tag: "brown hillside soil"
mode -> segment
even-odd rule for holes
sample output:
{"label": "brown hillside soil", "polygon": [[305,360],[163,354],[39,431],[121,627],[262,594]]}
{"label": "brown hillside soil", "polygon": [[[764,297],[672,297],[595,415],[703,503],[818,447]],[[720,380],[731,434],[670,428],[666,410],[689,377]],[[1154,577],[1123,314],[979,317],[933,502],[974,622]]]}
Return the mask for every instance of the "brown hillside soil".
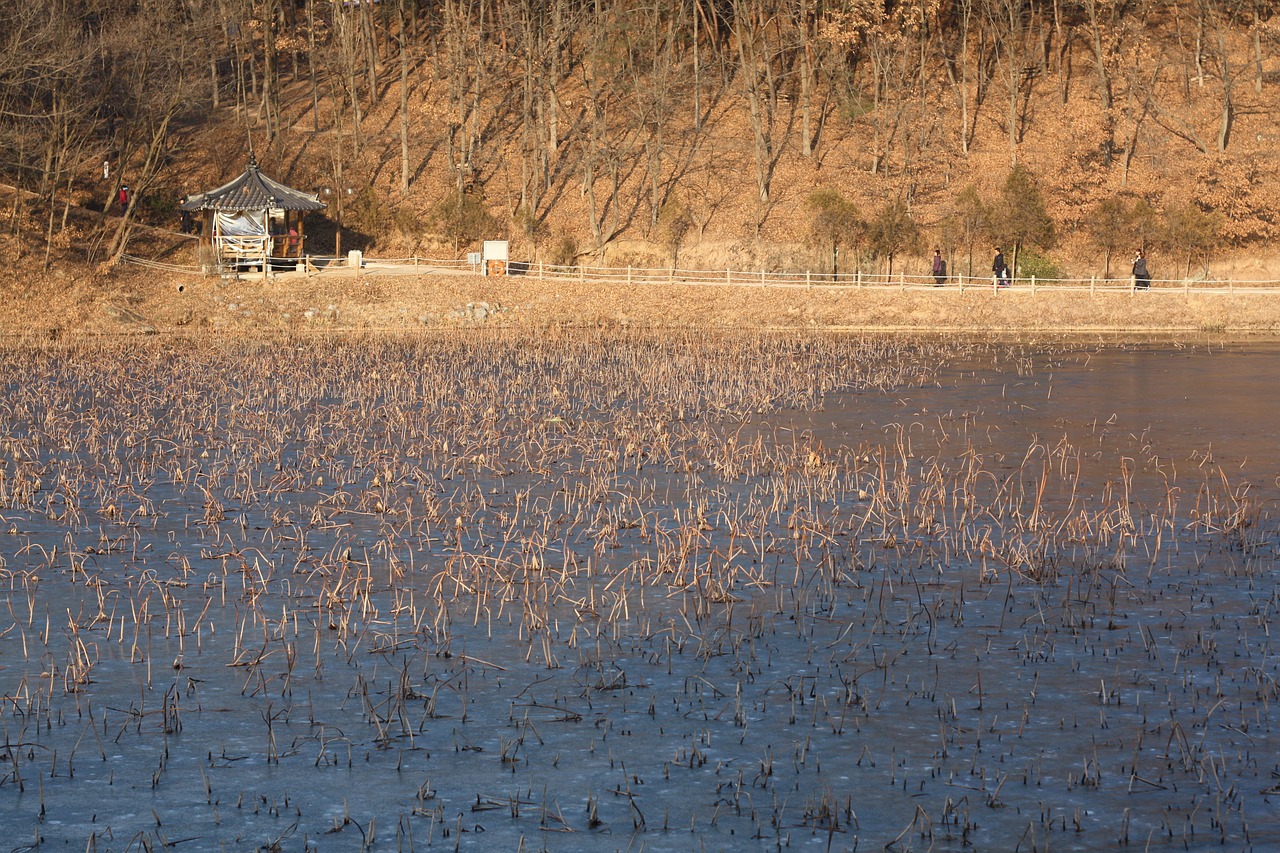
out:
{"label": "brown hillside soil", "polygon": [[[971,185],[992,205],[1015,160],[1033,172],[1057,230],[1057,242],[1044,253],[1068,276],[1103,275],[1108,262],[1090,231],[1097,203],[1107,199],[1147,202],[1156,213],[1191,203],[1221,216],[1219,244],[1256,252],[1276,238],[1280,170],[1275,122],[1280,115],[1280,57],[1267,54],[1256,69],[1262,81],[1254,87],[1253,42],[1244,30],[1229,32],[1230,67],[1250,69],[1234,88],[1235,124],[1226,151],[1218,151],[1215,136],[1221,114],[1220,85],[1210,76],[1188,80],[1186,67],[1160,56],[1181,57],[1182,20],[1155,14],[1150,27],[1124,41],[1156,68],[1153,116],[1140,109],[1138,82],[1117,73],[1114,109],[1101,108],[1090,53],[1082,41],[1028,82],[1019,97],[1021,133],[1015,146],[1010,139],[1006,92],[994,80],[982,100],[954,85],[940,64],[877,111],[853,109],[838,92],[815,93],[816,144],[810,157],[800,150],[800,99],[785,91],[772,130],[777,146],[768,202],[759,200],[749,112],[737,78],[718,83],[697,129],[690,92],[681,88],[662,124],[663,147],[655,168],[666,200],[683,208],[693,222],[678,248],[678,265],[699,269],[826,269],[831,251],[812,244],[810,196],[817,190],[838,189],[870,220],[891,200],[904,198],[922,232],[918,247],[897,257],[895,271],[925,273],[934,246],[943,246],[954,272],[969,267],[969,248],[956,234],[956,196]],[[304,78],[287,79],[274,135],[255,110],[247,115],[224,106],[182,132],[181,157],[157,181],[152,193],[179,194],[211,189],[239,174],[248,158],[250,138],[264,171],[298,188],[319,192],[336,216],[336,198],[323,190],[345,191],[343,248],[361,247],[372,257],[457,257],[475,246],[455,246],[433,223],[433,211],[458,178],[446,143],[447,129],[468,120],[451,112],[445,59],[427,59],[410,74],[407,100],[409,187],[401,191],[399,66],[395,56],[385,56],[379,73],[387,89],[375,103],[364,97],[360,145],[336,130],[329,86],[321,86],[318,102]],[[588,263],[664,267],[672,260],[656,218],[642,140],[626,122],[627,97],[616,94],[608,140],[619,169],[595,168],[595,221],[608,235],[603,245],[594,245],[584,149],[592,103],[576,74],[557,82],[561,135],[530,229],[517,217],[523,180],[533,167],[513,112],[513,82],[497,76],[483,93],[477,114],[486,127],[467,178],[496,222],[487,238],[511,240],[514,258],[549,261],[564,239],[572,240]],[[1180,278],[1188,262],[1174,241],[1152,257],[1156,277]],[[335,251],[331,223],[318,222],[308,229],[308,250],[315,255]],[[982,236],[973,247],[973,268],[989,269],[991,236]],[[1125,244],[1110,258],[1110,274],[1125,274],[1134,246]],[[81,184],[79,201],[105,197],[107,187]],[[1243,277],[1280,278],[1279,264]],[[863,260],[868,271],[880,270],[885,259]],[[337,157],[343,159],[342,180],[334,173]]]}
{"label": "brown hillside soil", "polygon": [[[515,259],[552,261],[567,240],[579,246],[577,262],[618,266],[789,271],[830,269],[831,251],[810,238],[816,190],[837,189],[869,219],[895,198],[905,198],[922,233],[916,248],[897,257],[893,271],[924,275],[934,246],[942,246],[954,274],[990,269],[990,234],[969,245],[956,235],[956,197],[970,185],[991,205],[1015,160],[1034,173],[1059,237],[1046,254],[1065,277],[1125,275],[1133,246],[1116,247],[1109,264],[1090,229],[1099,201],[1147,202],[1156,214],[1191,203],[1221,216],[1220,245],[1238,247],[1213,253],[1205,267],[1173,241],[1151,253],[1154,277],[1176,281],[1187,275],[1250,281],[1280,280],[1280,258],[1274,253],[1280,180],[1276,122],[1280,114],[1280,58],[1270,51],[1253,67],[1254,43],[1242,29],[1223,42],[1235,68],[1251,69],[1234,89],[1235,123],[1226,151],[1217,150],[1214,134],[1222,113],[1219,83],[1154,57],[1183,57],[1180,19],[1154,16],[1135,55],[1162,72],[1151,77],[1153,113],[1141,109],[1140,76],[1116,74],[1115,109],[1102,110],[1088,50],[1079,43],[1025,82],[1017,144],[1010,141],[1007,101],[994,81],[982,101],[947,78],[941,63],[876,111],[858,108],[834,92],[814,93],[816,144],[810,157],[800,151],[800,100],[784,91],[773,128],[777,148],[768,202],[758,199],[749,111],[736,77],[708,91],[702,125],[697,128],[687,85],[662,123],[663,148],[654,168],[667,194],[692,220],[675,256],[659,229],[640,138],[628,124],[625,96],[614,106],[607,140],[620,168],[585,168],[591,101],[575,73],[556,83],[561,134],[531,227],[516,215],[530,162],[512,113],[511,80],[495,76],[475,115],[488,123],[467,178],[495,221],[487,238],[508,239]],[[469,278],[278,278],[264,285],[126,268],[103,270],[88,246],[106,246],[118,220],[84,212],[110,197],[111,185],[92,169],[73,183],[70,224],[54,233],[50,269],[38,262],[45,251],[47,212],[4,201],[31,221],[0,237],[0,259],[10,271],[1,289],[0,332],[21,336],[84,333],[336,329],[419,329],[448,324],[616,326],[748,325],[769,328],[874,328],[1019,332],[1169,330],[1280,331],[1273,296],[1115,295],[926,292],[774,291],[491,281]],[[256,108],[247,113],[225,106],[179,131],[174,159],[148,190],[151,200],[211,189],[238,175],[248,159],[250,139],[265,172],[298,188],[319,192],[336,215],[334,190],[347,199],[341,249],[363,248],[369,258],[460,257],[475,245],[456,245],[438,232],[432,212],[458,179],[445,138],[465,118],[451,112],[445,59],[425,59],[413,69],[406,97],[410,180],[401,191],[399,66],[395,56],[381,56],[380,80],[389,87],[375,103],[364,94],[360,143],[333,118],[343,111],[323,84],[317,101],[303,75],[287,78],[274,134]],[[139,205],[141,225],[127,247],[128,254],[194,267],[189,245],[146,233],[176,227],[176,215]],[[319,217],[307,227],[309,254],[337,253],[332,221]],[[583,181],[594,174],[595,219]],[[863,258],[863,269],[883,272],[886,260]],[[592,223],[609,232],[603,245],[593,245]],[[467,305],[487,304],[482,320]],[[119,167],[126,181],[136,163]],[[1108,138],[1118,147],[1102,157]]]}

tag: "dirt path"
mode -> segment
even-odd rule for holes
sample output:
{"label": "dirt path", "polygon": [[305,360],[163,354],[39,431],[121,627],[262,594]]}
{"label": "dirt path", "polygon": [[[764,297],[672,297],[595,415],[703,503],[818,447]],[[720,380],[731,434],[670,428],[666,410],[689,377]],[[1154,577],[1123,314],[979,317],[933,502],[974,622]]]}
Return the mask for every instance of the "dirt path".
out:
{"label": "dirt path", "polygon": [[491,278],[457,273],[416,275],[328,273],[231,280],[153,269],[122,267],[108,275],[75,277],[63,272],[8,280],[0,304],[0,332],[12,339],[134,334],[263,334],[358,331],[404,332],[457,327],[506,327],[533,331],[558,327],[837,330],[958,333],[975,332],[1042,336],[1069,333],[1280,333],[1280,302],[1274,295],[1167,293],[1108,294],[940,289],[889,291],[596,283],[588,281]]}

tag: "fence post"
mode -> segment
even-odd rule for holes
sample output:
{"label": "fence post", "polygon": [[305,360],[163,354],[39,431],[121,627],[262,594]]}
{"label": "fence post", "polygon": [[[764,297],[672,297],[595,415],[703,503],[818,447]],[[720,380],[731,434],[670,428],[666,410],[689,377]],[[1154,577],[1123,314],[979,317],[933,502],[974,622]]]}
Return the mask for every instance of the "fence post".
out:
{"label": "fence post", "polygon": [[580,282],[584,280],[585,277],[584,266],[580,264],[578,268],[579,272],[579,278]]}
{"label": "fence post", "polygon": [[761,269],[760,272],[760,286],[763,287],[765,286],[765,270]]}
{"label": "fence post", "polygon": [[1091,274],[1090,283],[1090,293],[1092,297],[1095,294],[1096,276]]}
{"label": "fence post", "polygon": [[539,259],[538,266],[538,280],[541,282],[544,278],[544,262]]}
{"label": "fence post", "polygon": [[1233,285],[1233,280],[1229,278],[1227,281],[1228,285],[1228,289],[1229,295],[1233,295],[1234,290]]}
{"label": "fence post", "polygon": [[806,270],[806,286],[808,289],[812,289],[811,272],[808,270]]}
{"label": "fence post", "polygon": [[957,278],[959,286],[958,290],[961,293],[963,293],[966,277],[965,275],[959,275]]}
{"label": "fence post", "polygon": [[1137,285],[1137,279],[1134,275],[1131,279],[1131,296],[1136,293]]}
{"label": "fence post", "polygon": [[726,284],[732,284],[731,270],[726,269]]}
{"label": "fence post", "polygon": [[900,278],[899,280],[900,292],[905,291],[905,273],[900,271]]}
{"label": "fence post", "polygon": [[862,279],[862,271],[860,268],[856,273],[856,284],[859,289],[863,286]]}
{"label": "fence post", "polygon": [[1036,291],[1036,276],[1033,274],[1030,278],[1031,293],[1034,294]]}
{"label": "fence post", "polygon": [[628,264],[627,271],[627,285],[630,286],[632,285],[632,266]]}

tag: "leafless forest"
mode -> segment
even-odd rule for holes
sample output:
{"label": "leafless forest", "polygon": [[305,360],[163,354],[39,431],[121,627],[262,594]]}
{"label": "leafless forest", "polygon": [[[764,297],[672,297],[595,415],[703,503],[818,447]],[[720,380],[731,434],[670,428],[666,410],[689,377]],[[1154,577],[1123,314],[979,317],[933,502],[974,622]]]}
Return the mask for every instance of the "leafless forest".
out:
{"label": "leafless forest", "polygon": [[[509,237],[523,256],[570,263],[582,258],[652,265],[738,262],[884,267],[942,246],[958,264],[986,253],[991,240],[1014,246],[1043,276],[1062,266],[1099,273],[1136,244],[1159,248],[1189,272],[1223,251],[1257,251],[1276,235],[1277,115],[1280,111],[1280,19],[1269,0],[928,0],[910,3],[806,0],[418,0],[137,0],[58,0],[10,7],[0,34],[0,141],[4,181],[16,187],[0,247],[7,256],[57,260],[124,252],[142,224],[173,226],[180,194],[218,185],[239,172],[251,152],[273,176],[323,195],[346,243],[384,252],[460,252],[486,234]],[[134,192],[124,216],[110,204],[122,182]]]}

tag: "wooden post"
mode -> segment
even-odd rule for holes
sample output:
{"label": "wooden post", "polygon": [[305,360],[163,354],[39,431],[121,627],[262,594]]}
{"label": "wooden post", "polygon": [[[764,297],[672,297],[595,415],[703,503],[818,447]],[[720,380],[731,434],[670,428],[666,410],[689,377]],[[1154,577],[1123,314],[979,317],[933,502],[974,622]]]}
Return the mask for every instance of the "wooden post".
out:
{"label": "wooden post", "polygon": [[1091,274],[1090,283],[1090,293],[1092,297],[1095,294],[1096,276]]}
{"label": "wooden post", "polygon": [[627,284],[628,286],[632,285],[632,266],[628,264],[627,271]]}
{"label": "wooden post", "polygon": [[905,273],[900,271],[900,292],[905,290]]}
{"label": "wooden post", "polygon": [[862,285],[862,272],[860,268],[856,273],[856,286],[861,289]]}
{"label": "wooden post", "polygon": [[1036,276],[1033,274],[1030,278],[1031,291],[1033,295],[1036,291]]}
{"label": "wooden post", "polygon": [[812,289],[811,272],[806,269],[806,286],[808,289]]}

